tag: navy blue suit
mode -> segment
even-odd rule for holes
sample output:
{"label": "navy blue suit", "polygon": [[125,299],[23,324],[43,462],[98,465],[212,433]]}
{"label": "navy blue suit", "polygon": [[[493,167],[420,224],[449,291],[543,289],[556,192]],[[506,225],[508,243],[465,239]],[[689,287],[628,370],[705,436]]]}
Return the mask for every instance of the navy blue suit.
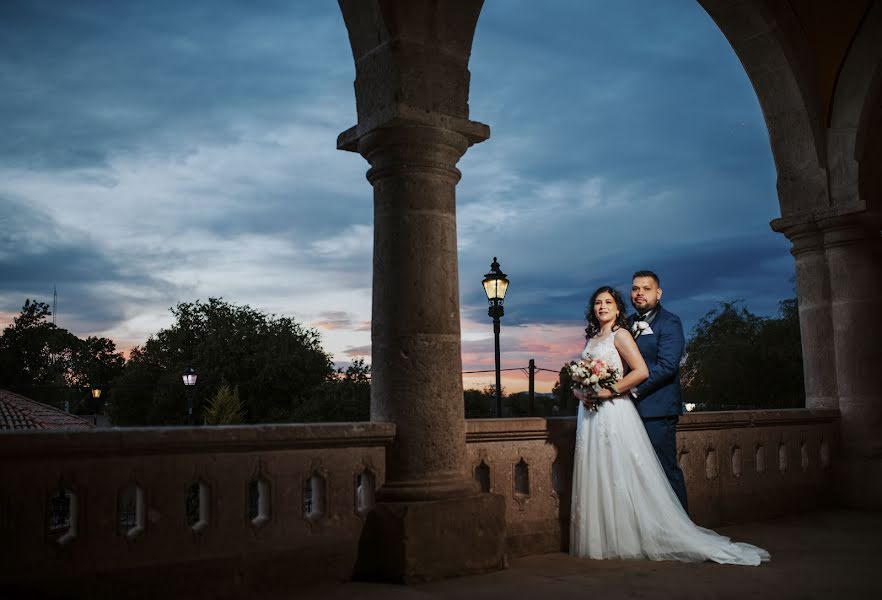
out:
{"label": "navy blue suit", "polygon": [[637,396],[634,402],[643,421],[649,437],[674,491],[686,510],[687,502],[684,476],[677,463],[676,426],[682,407],[679,378],[679,365],[685,349],[685,340],[681,320],[676,316],[659,305],[650,315],[648,323],[652,333],[643,333],[637,337],[636,342],[649,370],[649,377],[636,388]]}

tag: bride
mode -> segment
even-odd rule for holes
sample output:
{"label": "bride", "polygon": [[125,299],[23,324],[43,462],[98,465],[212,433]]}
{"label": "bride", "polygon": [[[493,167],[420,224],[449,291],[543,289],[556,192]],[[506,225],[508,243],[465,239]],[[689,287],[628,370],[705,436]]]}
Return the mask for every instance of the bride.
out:
{"label": "bride", "polygon": [[[606,285],[594,292],[588,305],[586,335],[588,341],[581,356],[598,358],[625,375],[611,387],[591,396],[579,390],[574,392],[581,401],[578,414],[574,463],[570,533],[570,553],[578,557],[695,561],[709,560],[725,564],[757,565],[770,559],[768,552],[751,544],[737,543],[693,523],[672,490],[628,392],[648,377],[648,369],[627,326],[625,305],[620,292]],[[588,406],[598,403],[597,411],[589,410]]]}

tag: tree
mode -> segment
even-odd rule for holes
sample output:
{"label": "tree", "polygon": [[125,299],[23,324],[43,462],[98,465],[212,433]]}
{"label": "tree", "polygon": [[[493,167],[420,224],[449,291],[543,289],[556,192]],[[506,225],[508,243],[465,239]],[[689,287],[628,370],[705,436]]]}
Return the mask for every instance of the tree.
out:
{"label": "tree", "polygon": [[533,410],[533,415],[530,414],[529,391],[522,391],[509,394],[506,399],[509,409],[508,413],[510,417],[549,416],[558,416],[561,412],[555,413],[553,408],[556,404],[555,397],[540,393],[534,393]]}
{"label": "tree", "polygon": [[244,422],[244,408],[240,400],[239,395],[238,387],[232,389],[226,382],[222,382],[216,393],[207,406],[204,412],[204,423],[207,425],[221,425],[240,424]]}
{"label": "tree", "polygon": [[476,389],[464,389],[465,418],[492,418],[496,416],[495,386],[491,385],[486,387],[482,390]]}
{"label": "tree", "polygon": [[504,404],[508,404],[507,416],[515,418],[530,416],[529,407],[529,395],[527,391],[513,393],[504,398]]}
{"label": "tree", "polygon": [[37,400],[57,405],[61,404],[60,398],[80,398],[82,388],[106,384],[121,373],[125,362],[124,357],[116,351],[114,343],[106,338],[90,336],[83,340],[50,322],[51,312],[47,303],[26,300],[21,312],[0,336],[0,385],[20,390]]}
{"label": "tree", "polygon": [[122,354],[116,352],[115,343],[107,338],[90,336],[83,340],[79,340],[75,347],[71,357],[71,379],[73,384],[82,387],[99,387],[105,385],[122,374],[125,364],[125,360]]}
{"label": "tree", "polygon": [[13,323],[5,328],[0,339],[0,383],[8,386],[23,385],[64,384],[77,339],[65,330],[58,328],[47,319],[51,314],[48,304],[27,299],[19,315],[14,318]]}
{"label": "tree", "polygon": [[265,314],[246,305],[238,306],[212,297],[206,302],[181,303],[171,309],[176,321],[169,328],[161,330],[149,338],[144,345],[133,349],[123,375],[111,387],[114,423],[126,425],[170,424],[184,422],[185,392],[179,376],[185,367],[192,366],[199,372],[195,391],[194,414],[200,414],[198,398],[213,397],[223,379],[238,387],[246,408],[248,422],[276,422],[293,420],[304,404],[320,393],[325,382],[334,376],[330,357],[321,347],[319,333],[298,323],[291,318]]}
{"label": "tree", "polygon": [[364,364],[364,358],[357,358],[344,370],[339,368],[333,377],[324,382],[318,392],[299,406],[293,415],[295,420],[306,422],[354,422],[370,420],[370,367]]}
{"label": "tree", "polygon": [[681,374],[684,401],[696,404],[705,409],[774,408],[805,406],[801,347],[796,299],[788,299],[779,304],[778,318],[762,318],[751,313],[737,302],[725,302],[702,317],[696,325],[687,344]]}

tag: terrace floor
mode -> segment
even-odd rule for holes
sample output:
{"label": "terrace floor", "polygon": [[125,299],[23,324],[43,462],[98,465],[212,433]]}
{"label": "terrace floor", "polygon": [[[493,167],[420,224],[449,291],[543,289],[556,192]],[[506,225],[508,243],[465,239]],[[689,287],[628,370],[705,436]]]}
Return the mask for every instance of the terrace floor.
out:
{"label": "terrace floor", "polygon": [[576,559],[562,553],[529,556],[512,560],[508,570],[485,575],[466,577],[409,587],[393,585],[358,583],[325,584],[298,590],[290,595],[272,596],[272,600],[287,598],[391,599],[457,599],[472,598],[518,600],[543,599],[632,598],[824,598],[882,598],[882,513],[836,510],[819,513],[809,513],[769,521],[716,528],[737,541],[746,541],[767,548],[772,555],[772,562],[756,567],[723,566],[711,563],[691,564],[671,562],[630,561],[599,561]]}

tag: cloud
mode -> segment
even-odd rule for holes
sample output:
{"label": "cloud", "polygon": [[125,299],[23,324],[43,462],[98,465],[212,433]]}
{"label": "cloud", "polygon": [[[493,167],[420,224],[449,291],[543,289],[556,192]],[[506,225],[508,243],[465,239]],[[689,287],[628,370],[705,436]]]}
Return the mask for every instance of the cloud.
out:
{"label": "cloud", "polygon": [[[0,312],[14,315],[26,296],[46,299],[57,284],[64,321],[79,335],[98,332],[134,344],[170,322],[169,306],[211,296],[294,317],[321,329],[323,342],[343,365],[348,357],[370,355],[373,216],[364,158],[335,150],[337,134],[355,123],[354,68],[347,33],[336,4],[263,1],[245,7],[238,2],[133,4],[84,1],[75,3],[9,2],[0,4],[0,235]],[[603,282],[626,288],[631,271],[649,266],[662,274],[666,304],[690,324],[720,300],[744,298],[749,309],[768,315],[791,291],[793,264],[784,239],[770,231],[767,222],[778,215],[774,169],[762,115],[749,81],[729,45],[698,3],[558,3],[540,8],[523,0],[484,4],[471,56],[471,118],[491,124],[492,139],[470,149],[459,163],[463,176],[457,190],[459,264],[464,366],[493,364],[481,279],[496,255],[512,281],[503,322],[505,360],[525,365],[530,357],[556,368],[578,349],[586,295]]]}
{"label": "cloud", "polygon": [[111,329],[126,319],[129,313],[160,297],[173,295],[178,291],[174,285],[147,272],[130,268],[125,256],[107,253],[91,235],[60,224],[50,215],[35,208],[0,197],[0,282],[0,300],[7,309],[19,308],[27,297],[52,304],[53,288],[57,288],[59,295],[59,319],[63,316],[66,327],[74,329],[83,328],[91,332]]}
{"label": "cloud", "polygon": [[344,352],[346,356],[352,358],[363,357],[367,357],[371,356],[371,345],[361,345],[363,346],[358,346],[346,348]]}
{"label": "cloud", "polygon": [[340,311],[327,311],[319,314],[319,320],[312,323],[313,326],[324,330],[352,329],[356,326],[348,312]]}
{"label": "cloud", "polygon": [[[0,75],[6,84],[0,105],[5,115],[13,112],[20,117],[10,123],[12,136],[0,140],[0,156],[34,167],[63,168],[104,165],[111,154],[147,147],[188,152],[187,140],[195,137],[221,142],[235,137],[236,117],[245,114],[256,120],[271,118],[279,107],[291,105],[308,89],[315,98],[328,95],[337,84],[350,85],[354,72],[341,19],[332,12],[316,13],[307,7],[264,3],[246,8],[234,2],[185,5],[159,1],[147,9],[136,5],[87,1],[74,4],[4,3],[0,10]],[[351,120],[355,109],[347,107]]]}

